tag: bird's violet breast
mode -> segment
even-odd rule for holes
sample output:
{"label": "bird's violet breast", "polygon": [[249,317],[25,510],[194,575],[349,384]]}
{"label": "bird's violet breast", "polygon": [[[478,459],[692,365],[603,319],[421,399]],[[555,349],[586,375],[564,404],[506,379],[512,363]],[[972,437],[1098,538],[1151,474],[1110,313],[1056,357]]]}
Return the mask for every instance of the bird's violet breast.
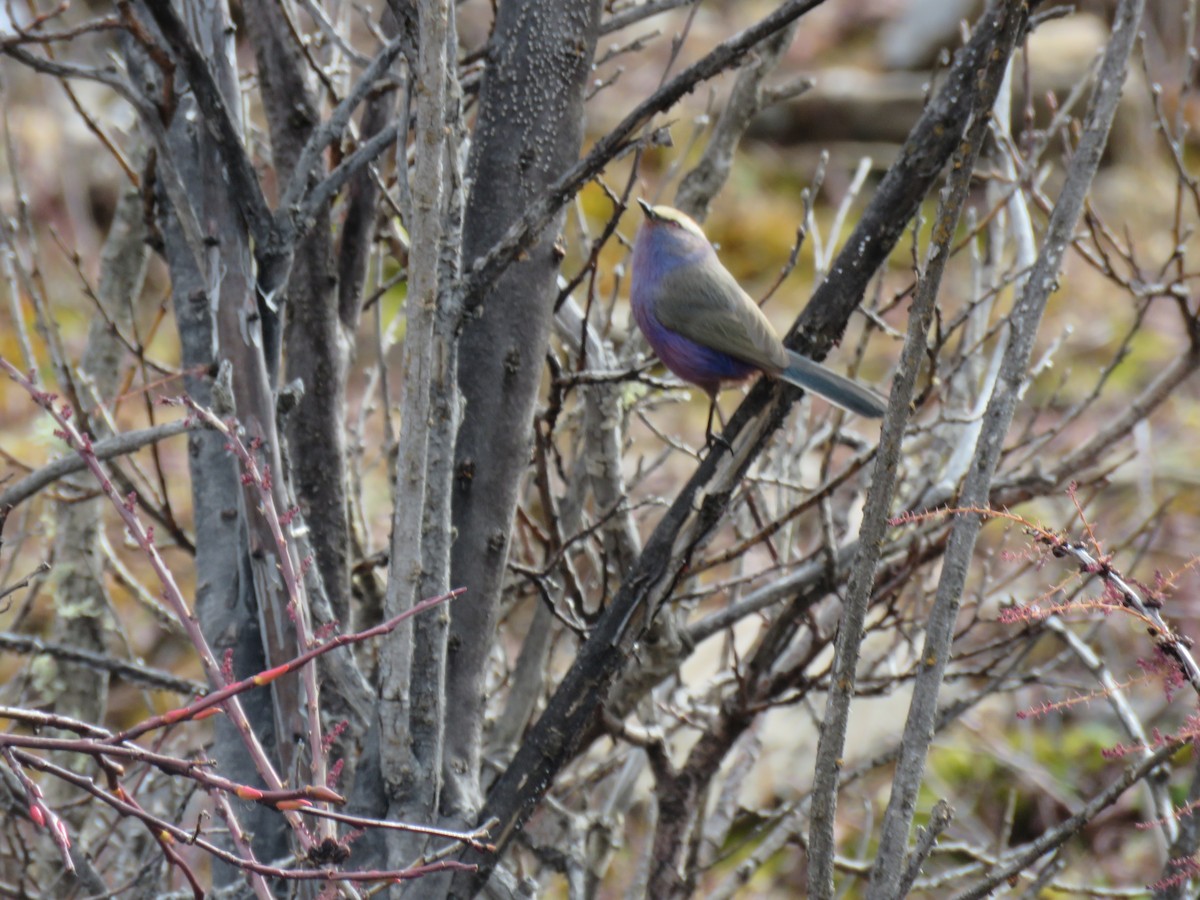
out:
{"label": "bird's violet breast", "polygon": [[717,257],[707,240],[674,223],[647,218],[635,238],[632,262],[631,303],[636,322],[664,365],[680,378],[697,385],[710,394],[716,394],[722,382],[745,380],[759,368],[718,350],[700,344],[664,326],[655,314],[656,303],[670,280],[666,276],[681,265],[704,265]]}

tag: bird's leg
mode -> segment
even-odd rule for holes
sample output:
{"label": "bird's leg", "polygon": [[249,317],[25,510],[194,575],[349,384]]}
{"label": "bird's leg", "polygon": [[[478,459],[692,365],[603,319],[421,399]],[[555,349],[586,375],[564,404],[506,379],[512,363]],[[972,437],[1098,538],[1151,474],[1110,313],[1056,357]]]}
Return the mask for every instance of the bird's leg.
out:
{"label": "bird's leg", "polygon": [[717,403],[717,395],[715,391],[710,393],[710,406],[706,429],[706,447],[711,449],[715,445],[722,446],[732,454],[733,447],[721,434],[714,433],[713,426],[714,415],[718,417],[723,428],[725,424],[724,419],[720,415]]}

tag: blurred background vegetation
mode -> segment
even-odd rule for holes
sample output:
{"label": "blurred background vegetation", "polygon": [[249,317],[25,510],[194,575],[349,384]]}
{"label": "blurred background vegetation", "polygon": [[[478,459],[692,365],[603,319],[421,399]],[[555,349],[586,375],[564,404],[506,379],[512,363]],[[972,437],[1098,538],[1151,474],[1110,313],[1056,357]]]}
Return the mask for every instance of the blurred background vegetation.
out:
{"label": "blurred background vegetation", "polygon": [[[1013,444],[1050,429],[1068,408],[1087,399],[1117,345],[1127,344],[1100,397],[1035,454],[1052,461],[1111,420],[1190,341],[1171,298],[1135,296],[1139,278],[1161,277],[1177,253],[1194,309],[1200,277],[1196,210],[1179,172],[1200,173],[1200,103],[1196,36],[1181,29],[1189,0],[1152,2],[1106,158],[1090,196],[1088,248],[1070,253],[1039,337],[1040,364],[1012,430]],[[782,333],[813,290],[821,257],[849,231],[830,232],[847,196],[850,225],[893,158],[961,35],[960,20],[973,20],[983,4],[963,1],[835,0],[807,15],[775,79],[812,78],[814,87],[756,118],[704,226],[726,265],[756,299],[780,279],[804,222],[804,195],[821,169],[823,180],[812,197],[812,221],[793,268],[763,308]],[[119,146],[136,123],[122,102],[87,84],[61,85],[7,61],[0,63],[4,145],[0,160],[0,212],[32,223],[36,244],[23,247],[53,303],[52,318],[67,358],[78,359],[96,312],[92,296],[103,243],[127,179],[118,161],[97,142],[96,124]],[[1027,719],[1016,713],[1097,689],[1078,669],[1057,673],[982,704],[936,741],[921,809],[943,796],[956,798],[955,829],[965,845],[986,846],[996,833],[1017,844],[1061,820],[1123,767],[1103,752],[1126,739],[1102,698]],[[1029,521],[1079,537],[1093,531],[1126,575],[1149,585],[1172,578],[1165,615],[1184,636],[1200,636],[1198,589],[1200,385],[1191,380],[1173,394],[1088,478],[1076,504],[1065,492],[1018,508]],[[598,66],[588,112],[589,140],[602,134],[661,81],[671,52],[675,72],[774,5],[716,0],[658,16],[602,39],[623,50]],[[626,467],[642,504],[635,514],[645,536],[661,514],[661,502],[696,466],[691,452],[663,452],[670,440],[694,449],[702,442],[706,397],[679,384],[663,394],[633,381]],[[1086,0],[1033,34],[1014,80],[1013,124],[1029,141],[1086,76],[1106,41],[1112,3]],[[1113,889],[1102,896],[1137,896],[1163,869],[1163,848],[1140,827],[1148,813],[1133,791],[1092,825],[1066,855],[1062,881]],[[859,316],[829,362],[885,389],[901,350],[916,257],[924,251],[937,198],[931,197],[911,240],[897,249],[867,302],[875,329]],[[145,350],[111,412],[120,430],[173,416],[153,406],[158,397],[180,393],[179,355],[165,267],[155,256],[128,337]],[[203,673],[182,636],[165,632],[133,585],[153,580],[115,519],[108,519],[105,582],[115,611],[112,640],[147,665],[197,680]],[[754,733],[762,760],[742,787],[744,809],[776,810],[808,789],[820,703],[768,713]],[[1020,527],[986,526],[969,590],[990,599],[973,612],[994,622],[999,603],[1046,603],[1071,570],[1036,556]],[[374,388],[375,358],[361,354],[352,383],[349,416],[363,500],[360,514],[368,548],[385,545],[389,528],[388,449]],[[733,75],[703,85],[663,118],[673,142],[642,154],[634,194],[669,203],[727,95]],[[1172,698],[1138,666],[1153,648],[1135,620],[1098,618],[1085,630],[1148,724],[1173,732],[1194,712],[1195,696]],[[0,378],[0,489],[65,451],[50,422],[12,382]],[[620,349],[637,340],[628,311],[628,248],[642,213],[628,210],[594,270],[594,299],[614,310],[604,334]],[[14,511],[4,532],[0,585],[14,583],[46,556],[55,536],[57,505],[44,495]],[[22,359],[20,316],[46,383],[54,379],[30,299],[12,275],[11,248],[0,247],[7,295],[0,305],[0,355]],[[901,691],[855,707],[847,749],[848,768],[870,758],[899,734],[907,704]],[[66,572],[57,567],[0,607],[0,632],[48,636]],[[137,457],[143,475],[187,530],[190,503],[184,442],[178,439]],[[613,209],[608,191],[593,183],[580,194],[567,220],[563,273],[577,272]],[[871,770],[843,793],[839,823],[846,846],[864,855],[855,835],[869,835],[887,797],[888,766]],[[0,673],[11,701],[51,706],[56,692],[57,663],[50,657],[3,652]],[[760,550],[743,572],[715,566],[695,582],[709,610],[771,578],[772,558]],[[783,850],[759,870],[739,897],[794,897],[804,890],[803,855]],[[365,315],[360,344],[371,347],[384,328],[393,379],[403,352],[403,284],[381,294],[377,315]],[[975,291],[974,221],[966,220],[942,290],[947,318]],[[116,728],[170,707],[173,697],[117,681],[106,724]],[[687,680],[703,680],[751,642],[750,630],[728,644],[712,641],[688,663]],[[461,43],[471,49],[485,40],[492,16],[489,2],[470,0],[458,6]],[[1056,193],[1062,166],[1047,162],[1032,194],[1039,230]],[[809,400],[793,413],[792,435],[818,428],[829,410]],[[748,842],[712,872],[714,885],[749,851],[757,822],[748,815],[741,825]],[[163,540],[164,553],[189,596],[189,555]],[[604,183],[617,193],[631,176],[632,154],[607,168]],[[58,502],[92,496],[85,478],[54,487]],[[634,811],[623,841],[630,858],[646,825]],[[630,875],[616,868],[599,896],[620,897]],[[1159,129],[1160,121],[1191,126],[1174,150]],[[1048,662],[1060,649],[1050,637],[1032,651],[1031,663]],[[742,534],[732,522],[708,552],[714,556]],[[923,601],[914,586],[906,615],[920,622]],[[723,394],[721,408],[729,415],[743,396],[740,389]],[[802,475],[818,483],[822,462],[816,454]],[[975,198],[985,210],[989,184],[978,179]],[[524,620],[516,614],[505,626],[518,634]],[[571,647],[564,645],[553,664],[563,667]],[[1061,152],[1071,135],[1051,135]],[[1007,625],[986,632],[1002,641]],[[1191,749],[1176,760],[1195,765]],[[241,65],[254,68],[248,46]]]}

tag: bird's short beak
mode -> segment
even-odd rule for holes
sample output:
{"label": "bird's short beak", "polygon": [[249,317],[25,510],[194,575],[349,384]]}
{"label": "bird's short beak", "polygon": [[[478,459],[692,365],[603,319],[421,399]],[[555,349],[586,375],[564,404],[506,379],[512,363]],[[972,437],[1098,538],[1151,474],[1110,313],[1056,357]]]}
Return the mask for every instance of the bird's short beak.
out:
{"label": "bird's short beak", "polygon": [[638,202],[647,218],[653,219],[657,218],[651,205],[643,199],[639,198],[637,202]]}

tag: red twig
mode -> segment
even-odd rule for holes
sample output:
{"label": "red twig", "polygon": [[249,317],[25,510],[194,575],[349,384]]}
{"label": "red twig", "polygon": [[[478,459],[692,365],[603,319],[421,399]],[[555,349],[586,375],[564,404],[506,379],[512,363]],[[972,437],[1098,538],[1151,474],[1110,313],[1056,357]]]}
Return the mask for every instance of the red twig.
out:
{"label": "red twig", "polygon": [[[0,355],[0,367],[18,384],[55,420],[59,427],[55,433],[79,455],[121,517],[130,535],[147,556],[163,588],[164,601],[180,623],[200,658],[210,683],[215,686],[225,684],[227,680],[172,573],[154,544],[152,532],[143,525],[133,504],[120,497],[92,448],[91,438],[83,434],[70,422],[71,408],[65,405],[61,410],[54,406],[55,394],[37,389],[33,381]],[[283,782],[263,749],[236,696],[229,696],[224,699],[224,710],[232,722],[264,782],[272,790],[283,790]],[[307,851],[316,843],[303,821],[293,813],[287,813],[287,818],[301,846]]]}
{"label": "red twig", "polygon": [[70,854],[70,838],[64,821],[45,803],[43,794],[40,788],[24,771],[14,752],[7,747],[0,751],[25,790],[29,805],[28,810],[30,818],[38,827],[47,829],[55,843],[59,848],[65,868],[74,874],[75,867]]}
{"label": "red twig", "polygon": [[270,877],[299,881],[339,881],[365,883],[409,880],[440,871],[474,871],[476,867],[454,861],[445,861],[398,870],[339,871],[331,868],[313,869],[288,869],[266,865],[240,857],[178,826],[142,809],[121,792],[111,793],[99,787],[92,779],[48,762],[32,754],[16,749],[8,751],[20,764],[50,774],[91,794],[122,815],[140,820],[162,841],[195,846],[215,857],[242,870]]}
{"label": "red twig", "polygon": [[439,604],[462,594],[466,590],[461,588],[424,600],[387,621],[364,631],[347,635],[340,635],[301,654],[292,660],[210,693],[188,705],[150,718],[108,739],[112,743],[130,740],[157,728],[204,717],[204,713],[223,704],[232,697],[258,687],[264,686],[284,675],[300,668],[314,659],[338,647],[357,643],[389,633],[405,620]]}

